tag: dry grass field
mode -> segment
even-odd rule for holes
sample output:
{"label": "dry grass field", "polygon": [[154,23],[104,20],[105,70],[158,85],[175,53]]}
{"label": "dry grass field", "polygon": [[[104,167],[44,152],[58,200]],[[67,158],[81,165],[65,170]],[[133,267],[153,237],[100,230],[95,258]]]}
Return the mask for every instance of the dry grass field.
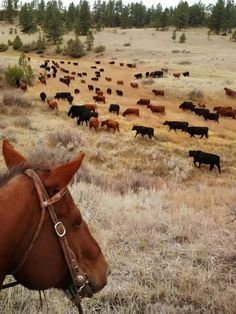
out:
{"label": "dry grass field", "polygon": [[[5,106],[0,101],[0,139],[7,138],[32,161],[55,164],[68,160],[81,151],[86,152],[86,157],[71,190],[76,201],[111,265],[112,271],[108,284],[97,296],[83,301],[86,313],[154,313],[236,313],[236,247],[235,243],[236,188],[235,184],[236,166],[236,121],[231,118],[220,118],[220,123],[206,121],[190,112],[182,112],[179,108],[180,103],[189,99],[188,93],[200,91],[202,97],[193,101],[205,102],[208,109],[220,105],[236,107],[236,100],[225,96],[223,87],[236,89],[235,62],[236,44],[229,41],[228,37],[214,36],[207,39],[207,29],[191,29],[186,31],[186,44],[173,43],[171,39],[172,30],[160,33],[152,29],[105,30],[95,35],[95,46],[102,44],[107,48],[100,56],[92,52],[78,61],[80,66],[63,65],[71,71],[87,72],[86,84],[81,84],[78,76],[69,89],[57,79],[48,79],[46,87],[37,80],[27,93],[20,92],[20,97],[26,97],[31,102],[31,107]],[[87,84],[92,84],[105,91],[109,87],[124,90],[124,96],[106,95],[106,104],[98,104],[99,121],[111,118],[120,122],[120,133],[110,133],[101,128],[96,132],[85,126],[77,126],[76,121],[67,117],[69,106],[67,102],[59,101],[59,112],[50,111],[39,99],[39,93],[43,91],[49,96],[54,96],[57,91],[72,91],[78,87],[81,93],[75,96],[74,104],[93,103],[92,97],[94,93],[88,91]],[[74,309],[61,293],[51,290],[46,292],[46,300],[44,308],[40,310],[38,294],[19,287],[0,293],[1,313],[76,313]],[[199,169],[194,167],[187,153],[191,149],[197,149],[221,155],[222,175],[215,168],[210,173],[207,165]],[[187,121],[192,125],[209,127],[209,139],[190,138],[186,133],[170,131],[162,124],[166,120],[176,120]],[[139,89],[131,89],[130,82],[135,82],[133,75],[137,73],[157,70],[167,66],[169,73],[163,79],[147,80],[138,80]],[[140,117],[115,115],[108,112],[109,103],[120,103],[122,113],[127,107],[140,108]],[[153,115],[149,109],[135,105],[140,97],[151,99],[152,104],[166,106],[166,115]],[[31,64],[37,75],[40,71],[39,66],[45,58],[57,60],[72,60],[53,55],[54,48],[50,47],[44,57],[31,54]],[[155,139],[136,137],[132,129],[133,123],[155,128]],[[16,63],[19,55],[11,51],[0,54],[1,73],[7,64]],[[95,71],[91,68],[95,60],[101,60],[99,67],[105,69],[99,82],[90,81]],[[6,86],[2,79],[0,83],[1,94],[16,94],[16,90]],[[15,35],[8,36],[8,26],[3,26],[0,42],[14,39]],[[173,78],[172,73],[190,71],[190,77]],[[153,88],[165,90],[165,97],[152,96]],[[136,70],[119,66],[119,62],[136,63]],[[25,42],[37,39],[37,35],[21,36]],[[0,169],[4,171],[5,167],[0,156]],[[117,85],[116,80],[124,80],[124,86]],[[112,76],[112,82],[107,82],[104,76]],[[117,61],[113,66],[107,63],[112,60]],[[73,34],[69,34],[64,39],[65,43]]]}

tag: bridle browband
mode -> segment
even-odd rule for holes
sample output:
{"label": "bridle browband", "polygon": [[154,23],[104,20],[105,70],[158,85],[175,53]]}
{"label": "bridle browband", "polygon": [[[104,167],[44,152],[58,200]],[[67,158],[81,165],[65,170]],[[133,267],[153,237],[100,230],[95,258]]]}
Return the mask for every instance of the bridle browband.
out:
{"label": "bridle browband", "polygon": [[[62,250],[72,280],[72,284],[65,290],[65,293],[73,303],[77,306],[79,313],[83,313],[81,305],[82,293],[85,289],[89,289],[91,294],[91,290],[89,286],[89,281],[86,274],[80,268],[77,262],[76,257],[74,253],[71,249],[68,243],[66,236],[66,230],[62,222],[58,220],[55,210],[53,205],[61,199],[68,191],[67,187],[63,188],[53,196],[50,198],[41,180],[35,171],[31,169],[24,170],[24,172],[28,177],[32,179],[36,188],[40,203],[41,213],[40,220],[37,227],[32,240],[16,268],[11,272],[12,275],[16,274],[21,268],[24,264],[28,258],[31,251],[39,235],[43,225],[45,218],[46,210],[48,210],[49,215],[51,219],[56,234]],[[9,284],[3,285],[2,289],[18,284],[17,281]]]}

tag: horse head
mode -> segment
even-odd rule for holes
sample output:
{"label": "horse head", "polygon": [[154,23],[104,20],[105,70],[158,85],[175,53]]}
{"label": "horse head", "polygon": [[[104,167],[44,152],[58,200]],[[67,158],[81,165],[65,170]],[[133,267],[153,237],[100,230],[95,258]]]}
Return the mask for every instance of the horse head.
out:
{"label": "horse head", "polygon": [[[8,211],[3,211],[3,218],[8,215],[11,225],[3,226],[3,233],[0,237],[6,236],[6,252],[0,248],[0,261],[4,254],[8,266],[0,270],[0,279],[5,276],[1,274],[5,270],[5,274],[13,274],[17,281],[29,289],[40,290],[51,288],[57,288],[66,290],[71,286],[72,282],[71,274],[65,259],[64,252],[61,246],[59,237],[65,238],[69,247],[69,257],[73,253],[72,263],[75,263],[83,274],[86,274],[86,287],[81,294],[82,297],[90,297],[95,293],[99,291],[106,285],[109,272],[109,266],[97,242],[91,234],[88,226],[84,220],[79,209],[76,205],[67,187],[80,166],[84,156],[83,152],[75,159],[65,164],[49,169],[33,166],[4,139],[2,151],[5,161],[11,173],[16,168],[20,169],[1,190],[7,200],[7,205]],[[41,229],[30,250],[26,259],[19,269],[19,264],[31,245],[40,221],[42,217],[39,194],[33,180],[25,174],[27,168],[34,171],[41,181],[49,197],[55,200],[53,196],[58,196],[60,191],[64,191],[58,199],[53,204],[53,209],[62,227],[63,233],[58,231],[56,227],[53,223],[47,208],[46,209]],[[5,204],[1,204],[0,209],[4,208]],[[14,231],[14,238],[12,234]]]}

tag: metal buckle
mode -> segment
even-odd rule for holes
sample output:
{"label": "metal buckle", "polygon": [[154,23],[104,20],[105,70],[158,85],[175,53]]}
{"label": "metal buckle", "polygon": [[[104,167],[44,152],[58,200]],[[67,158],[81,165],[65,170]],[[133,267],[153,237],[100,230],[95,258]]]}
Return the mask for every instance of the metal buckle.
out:
{"label": "metal buckle", "polygon": [[66,230],[62,222],[61,223],[60,221],[56,223],[54,227],[56,232],[59,237],[63,237],[66,233]]}

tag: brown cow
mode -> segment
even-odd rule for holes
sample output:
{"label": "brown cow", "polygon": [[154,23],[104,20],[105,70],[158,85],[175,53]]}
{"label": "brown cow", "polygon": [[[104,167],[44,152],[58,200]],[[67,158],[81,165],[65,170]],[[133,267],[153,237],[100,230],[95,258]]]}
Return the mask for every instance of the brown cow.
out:
{"label": "brown cow", "polygon": [[123,80],[118,80],[117,83],[119,85],[123,85],[124,84]]}
{"label": "brown cow", "polygon": [[178,73],[173,73],[173,76],[176,78],[180,78],[180,75],[182,74]]}
{"label": "brown cow", "polygon": [[160,90],[154,89],[153,88],[152,93],[154,93],[154,95],[159,96],[164,96],[164,90]]}
{"label": "brown cow", "polygon": [[95,117],[91,117],[89,121],[89,127],[91,130],[93,127],[96,132],[99,126],[99,120]]}
{"label": "brown cow", "polygon": [[108,81],[112,81],[112,78],[110,77],[105,77],[105,80]]}
{"label": "brown cow", "polygon": [[102,96],[96,95],[94,97],[93,95],[93,99],[96,101],[94,102],[101,102],[105,103],[105,96]]}
{"label": "brown cow", "polygon": [[45,75],[41,73],[40,73],[38,78],[41,83],[45,85],[46,85],[46,75]]}
{"label": "brown cow", "polygon": [[222,116],[227,117],[233,117],[231,118],[235,119],[235,110],[223,108],[223,106],[221,109],[217,110],[217,113]]}
{"label": "brown cow", "polygon": [[142,98],[141,99],[137,101],[137,105],[149,105],[150,103],[150,99],[146,99]]}
{"label": "brown cow", "polygon": [[66,75],[64,77],[65,79],[74,80],[75,80],[75,77],[74,76]]}
{"label": "brown cow", "polygon": [[20,83],[20,87],[23,92],[26,92],[28,87],[26,86],[28,85],[24,83]]}
{"label": "brown cow", "polygon": [[99,96],[103,96],[103,91],[99,90],[96,90],[96,94]]}
{"label": "brown cow", "polygon": [[139,116],[139,109],[133,108],[128,108],[123,112],[123,116],[130,115],[134,115]]}
{"label": "brown cow", "polygon": [[224,107],[220,106],[216,106],[216,108],[215,106],[213,110],[218,112],[218,111],[222,109],[225,110],[232,110],[234,109],[230,106]]}
{"label": "brown cow", "polygon": [[138,88],[138,86],[139,88],[138,83],[130,83],[130,86],[133,88]]}
{"label": "brown cow", "polygon": [[96,112],[97,106],[96,104],[84,104],[84,108],[90,111]]}
{"label": "brown cow", "polygon": [[81,80],[81,83],[84,84],[87,82],[85,80]]}
{"label": "brown cow", "polygon": [[54,109],[58,110],[58,105],[56,101],[54,100],[56,99],[48,99],[47,101],[49,109],[54,110]]}
{"label": "brown cow", "polygon": [[165,108],[164,106],[160,106],[148,105],[147,108],[149,108],[152,112],[153,113],[158,113],[165,114]]}
{"label": "brown cow", "polygon": [[116,121],[109,119],[101,122],[101,126],[102,128],[105,124],[107,126],[107,130],[110,131],[110,129],[113,129],[115,133],[116,129],[119,133],[120,132],[119,127],[119,123]]}
{"label": "brown cow", "polygon": [[236,91],[233,90],[228,88],[224,88],[226,95],[233,97],[235,97],[236,95]]}

